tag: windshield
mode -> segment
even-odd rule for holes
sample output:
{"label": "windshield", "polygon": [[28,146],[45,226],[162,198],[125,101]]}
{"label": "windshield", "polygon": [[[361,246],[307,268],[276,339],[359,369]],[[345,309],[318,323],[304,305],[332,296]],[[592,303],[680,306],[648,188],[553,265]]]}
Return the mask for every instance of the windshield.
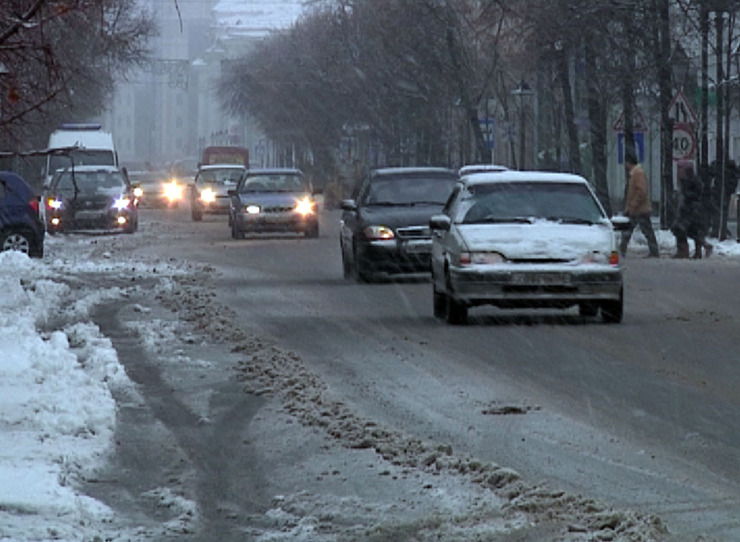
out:
{"label": "windshield", "polygon": [[428,177],[396,178],[376,178],[368,187],[361,201],[366,205],[388,206],[397,205],[410,205],[427,203],[432,204],[444,205],[456,183],[456,178]]}
{"label": "windshield", "polygon": [[575,223],[596,223],[604,218],[603,212],[589,189],[584,184],[543,182],[518,182],[514,183],[495,183],[470,186],[468,191],[470,195],[466,197],[459,209],[458,217],[462,218],[461,222],[466,224],[492,222],[527,222],[534,219],[543,219]]}
{"label": "windshield", "polygon": [[49,173],[72,165],[76,166],[89,165],[115,165],[115,160],[114,153],[110,150],[74,150],[65,155],[56,155],[50,156],[50,164]]}
{"label": "windshield", "polygon": [[126,183],[123,176],[120,172],[99,171],[91,172],[80,172],[70,170],[59,173],[53,186],[56,191],[65,196],[71,196],[75,194],[75,185],[78,194],[92,194],[96,193],[113,194],[118,194],[126,189]]}
{"label": "windshield", "polygon": [[306,182],[302,176],[295,174],[287,174],[280,173],[276,174],[257,174],[248,176],[240,189],[240,193],[257,192],[307,192],[309,189]]}
{"label": "windshield", "polygon": [[215,169],[201,170],[198,174],[196,182],[200,184],[235,185],[236,185],[244,174],[244,170],[237,168],[223,168],[221,169]]}

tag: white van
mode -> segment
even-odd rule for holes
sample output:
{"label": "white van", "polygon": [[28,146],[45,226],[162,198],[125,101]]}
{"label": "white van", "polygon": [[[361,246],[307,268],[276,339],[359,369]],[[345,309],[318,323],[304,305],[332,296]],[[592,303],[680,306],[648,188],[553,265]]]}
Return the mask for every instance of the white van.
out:
{"label": "white van", "polygon": [[59,169],[71,166],[90,165],[108,165],[118,167],[118,157],[111,132],[103,131],[100,124],[82,123],[84,124],[62,124],[60,128],[51,133],[47,149],[48,153],[45,171],[45,186],[48,186],[55,171]]}

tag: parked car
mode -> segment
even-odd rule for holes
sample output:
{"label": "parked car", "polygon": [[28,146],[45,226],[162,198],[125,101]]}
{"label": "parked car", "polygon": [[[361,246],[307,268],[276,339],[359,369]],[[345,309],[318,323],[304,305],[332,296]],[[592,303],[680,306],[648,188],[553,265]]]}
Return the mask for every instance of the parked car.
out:
{"label": "parked car", "polygon": [[344,277],[353,277],[359,281],[372,281],[378,273],[391,274],[423,272],[429,272],[431,245],[429,222],[431,216],[440,212],[459,179],[456,171],[443,168],[402,167],[372,170],[359,185],[352,199],[342,201],[342,213],[340,227],[340,244]]}
{"label": "parked car", "polygon": [[133,187],[124,171],[114,166],[80,166],[57,170],[53,177],[45,198],[47,231],[52,234],[77,230],[110,230],[134,233],[138,227],[138,207]]}
{"label": "parked car", "polygon": [[318,207],[314,197],[314,192],[311,184],[298,169],[275,168],[275,169],[250,169],[239,183],[236,189],[229,191],[230,201],[229,222],[232,238],[243,238],[246,232],[291,231],[302,233],[308,237],[319,237]]}
{"label": "parked car", "polygon": [[190,199],[192,220],[197,221],[202,220],[204,214],[229,214],[230,202],[229,190],[234,190],[246,172],[246,167],[238,164],[217,164],[215,165],[202,165],[195,177],[191,190]]}
{"label": "parked car", "polygon": [[43,255],[45,230],[43,222],[40,216],[40,199],[25,180],[14,172],[2,171],[0,175],[0,250],[16,250],[24,253],[31,257],[41,258]]}
{"label": "parked car", "polygon": [[577,305],[582,316],[596,316],[600,308],[604,322],[619,323],[623,316],[623,273],[615,231],[626,227],[628,220],[623,217],[609,219],[586,179],[577,175],[524,171],[507,171],[463,177],[442,213],[431,218],[430,225],[433,233],[432,260],[433,304],[435,317],[443,317],[451,324],[465,323],[470,307],[487,304],[503,308],[566,308]]}
{"label": "parked car", "polygon": [[134,193],[141,208],[166,208],[177,209],[184,197],[184,184],[179,182],[177,178],[170,176],[164,171],[133,171],[129,173],[129,179],[134,189]]}

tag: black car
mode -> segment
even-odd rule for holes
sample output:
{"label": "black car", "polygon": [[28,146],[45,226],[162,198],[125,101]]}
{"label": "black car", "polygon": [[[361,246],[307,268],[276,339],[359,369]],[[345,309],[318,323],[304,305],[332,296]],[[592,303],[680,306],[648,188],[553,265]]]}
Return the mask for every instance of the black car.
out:
{"label": "black car", "polygon": [[283,231],[301,233],[308,237],[319,237],[318,205],[312,196],[314,192],[311,184],[299,169],[283,168],[272,169],[250,169],[239,183],[236,189],[228,192],[231,199],[229,217],[232,237],[236,239],[243,238],[246,232],[260,232]]}
{"label": "black car", "polygon": [[112,166],[79,166],[56,171],[45,197],[47,230],[50,234],[75,230],[112,230],[133,233],[138,229],[138,212],[137,199],[125,171]]}
{"label": "black car", "polygon": [[371,281],[378,273],[391,274],[426,272],[430,271],[431,236],[429,225],[430,217],[440,212],[459,179],[458,173],[452,169],[426,167],[379,168],[370,172],[357,188],[352,199],[343,201],[340,229],[340,244],[343,268],[345,278],[353,277],[359,281]]}
{"label": "black car", "polygon": [[5,171],[0,173],[0,250],[16,250],[37,258],[43,257],[45,231],[43,222],[40,216],[40,199],[24,179],[12,172]]}

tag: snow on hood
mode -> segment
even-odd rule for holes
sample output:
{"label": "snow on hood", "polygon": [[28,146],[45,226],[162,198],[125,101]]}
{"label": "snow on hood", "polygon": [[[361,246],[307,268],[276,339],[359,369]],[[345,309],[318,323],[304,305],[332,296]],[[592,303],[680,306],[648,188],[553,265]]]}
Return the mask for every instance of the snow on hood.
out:
{"label": "snow on hood", "polygon": [[607,253],[617,248],[612,228],[606,224],[584,225],[563,224],[551,221],[542,220],[527,224],[482,224],[458,225],[459,230],[469,251],[498,251],[509,259],[529,258],[542,259],[554,258],[561,259],[574,259],[582,257],[585,253],[596,252]]}

